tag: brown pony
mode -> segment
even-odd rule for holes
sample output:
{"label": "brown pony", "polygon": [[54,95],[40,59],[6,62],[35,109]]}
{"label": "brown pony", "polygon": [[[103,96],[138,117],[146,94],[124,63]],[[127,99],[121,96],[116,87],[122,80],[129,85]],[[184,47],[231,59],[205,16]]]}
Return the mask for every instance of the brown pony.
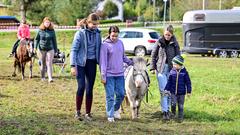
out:
{"label": "brown pony", "polygon": [[12,76],[16,76],[16,68],[18,67],[19,72],[23,73],[22,74],[22,79],[24,79],[24,74],[26,62],[27,64],[29,61],[30,69],[30,73],[29,78],[32,78],[32,72],[33,62],[34,50],[33,39],[28,40],[28,41],[24,39],[22,40],[21,40],[19,45],[17,49],[17,51],[15,55],[14,66],[14,71],[12,75]]}

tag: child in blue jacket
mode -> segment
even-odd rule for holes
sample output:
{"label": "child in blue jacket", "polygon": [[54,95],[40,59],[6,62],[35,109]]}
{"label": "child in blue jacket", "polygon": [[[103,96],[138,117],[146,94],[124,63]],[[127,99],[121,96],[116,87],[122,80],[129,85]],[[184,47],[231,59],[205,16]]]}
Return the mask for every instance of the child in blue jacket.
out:
{"label": "child in blue jacket", "polygon": [[171,71],[170,72],[169,78],[167,84],[165,88],[165,92],[170,94],[171,96],[171,110],[174,117],[176,114],[176,104],[178,104],[178,118],[179,122],[182,122],[183,120],[184,102],[186,93],[187,94],[190,95],[191,93],[192,88],[191,85],[191,81],[188,73],[186,69],[183,65],[184,61],[184,59],[182,56],[178,55],[174,57],[172,61],[173,65],[173,67]]}

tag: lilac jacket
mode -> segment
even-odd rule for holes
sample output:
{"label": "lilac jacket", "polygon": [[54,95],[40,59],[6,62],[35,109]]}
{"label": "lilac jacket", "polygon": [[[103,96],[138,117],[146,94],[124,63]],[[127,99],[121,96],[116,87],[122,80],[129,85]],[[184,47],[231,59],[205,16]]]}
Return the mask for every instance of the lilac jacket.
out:
{"label": "lilac jacket", "polygon": [[124,76],[124,70],[123,66],[124,62],[128,64],[128,65],[132,65],[133,63],[132,61],[127,58],[124,52],[124,47],[122,41],[118,39],[116,42],[112,42],[112,40],[108,39],[106,39],[103,43],[101,47],[100,54],[100,69],[102,80],[105,80],[106,82],[106,77],[113,76]]}

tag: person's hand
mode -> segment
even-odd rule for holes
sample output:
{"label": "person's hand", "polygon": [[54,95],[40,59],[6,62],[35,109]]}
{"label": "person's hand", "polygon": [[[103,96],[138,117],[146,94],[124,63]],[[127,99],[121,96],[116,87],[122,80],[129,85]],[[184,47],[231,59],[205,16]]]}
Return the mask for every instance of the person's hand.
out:
{"label": "person's hand", "polygon": [[74,77],[75,75],[76,77],[77,73],[76,67],[71,67],[71,73]]}
{"label": "person's hand", "polygon": [[106,84],[106,81],[105,80],[101,80],[101,83]]}
{"label": "person's hand", "polygon": [[153,70],[149,71],[153,74],[155,74],[155,70]]}

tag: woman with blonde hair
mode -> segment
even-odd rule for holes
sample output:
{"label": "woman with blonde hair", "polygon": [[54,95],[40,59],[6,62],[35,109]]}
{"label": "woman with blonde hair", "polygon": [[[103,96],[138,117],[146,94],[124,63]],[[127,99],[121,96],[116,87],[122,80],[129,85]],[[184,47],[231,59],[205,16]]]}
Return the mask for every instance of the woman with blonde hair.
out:
{"label": "woman with blonde hair", "polygon": [[76,76],[78,86],[76,96],[76,113],[75,118],[80,121],[84,119],[82,118],[81,113],[81,107],[83,99],[83,97],[85,89],[86,89],[86,110],[85,119],[89,121],[93,120],[92,119],[91,110],[93,98],[93,88],[95,80],[96,74],[96,69],[97,65],[99,62],[100,48],[101,44],[101,35],[99,30],[97,27],[99,23],[99,18],[97,14],[93,13],[86,18],[80,21],[80,28],[75,34],[73,41],[70,55],[70,59],[71,71],[72,75]]}
{"label": "woman with blonde hair", "polygon": [[54,56],[54,55],[57,51],[57,45],[55,32],[50,18],[49,17],[45,17],[42,22],[35,38],[35,49],[39,50],[38,51],[38,55],[39,59],[41,62],[41,80],[44,81],[45,79],[45,70],[47,69],[48,78],[48,82],[50,83],[53,82],[52,73],[52,64]]}

